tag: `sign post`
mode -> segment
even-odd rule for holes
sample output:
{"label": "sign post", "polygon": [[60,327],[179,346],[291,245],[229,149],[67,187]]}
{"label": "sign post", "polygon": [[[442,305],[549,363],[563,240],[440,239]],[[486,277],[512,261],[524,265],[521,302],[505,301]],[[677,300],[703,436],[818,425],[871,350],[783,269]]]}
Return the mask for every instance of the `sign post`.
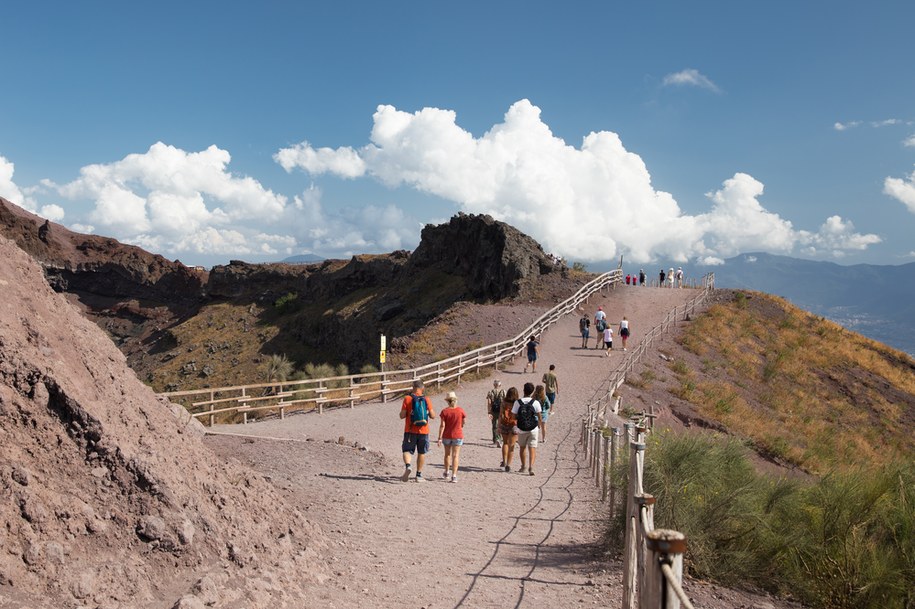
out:
{"label": "sign post", "polygon": [[386,336],[383,334],[381,334],[380,339],[380,355],[379,359],[381,368],[381,372],[384,372],[384,365],[386,361]]}

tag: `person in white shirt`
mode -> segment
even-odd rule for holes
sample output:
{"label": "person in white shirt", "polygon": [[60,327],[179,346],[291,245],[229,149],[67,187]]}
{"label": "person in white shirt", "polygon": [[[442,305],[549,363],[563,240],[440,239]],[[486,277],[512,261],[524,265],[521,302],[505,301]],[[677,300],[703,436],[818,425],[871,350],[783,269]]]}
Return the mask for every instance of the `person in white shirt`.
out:
{"label": "person in white shirt", "polygon": [[610,357],[612,349],[613,334],[612,327],[608,324],[604,330],[603,334],[604,348],[605,346],[607,356]]}
{"label": "person in white shirt", "polygon": [[619,325],[619,333],[621,337],[623,347],[623,351],[627,351],[627,341],[630,335],[629,322],[626,316],[623,317]]}

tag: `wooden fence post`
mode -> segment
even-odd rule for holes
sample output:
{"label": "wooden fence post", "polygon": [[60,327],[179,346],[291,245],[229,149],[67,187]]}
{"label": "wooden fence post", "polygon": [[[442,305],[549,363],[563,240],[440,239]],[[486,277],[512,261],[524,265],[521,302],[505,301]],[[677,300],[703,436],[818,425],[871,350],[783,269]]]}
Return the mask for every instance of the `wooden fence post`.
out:
{"label": "wooden fence post", "polygon": [[647,534],[654,529],[653,509],[656,499],[650,494],[642,493],[636,497],[636,504],[639,511],[637,533],[638,531],[637,557],[639,608],[661,607],[650,600],[651,593],[645,582],[647,563],[650,559],[646,544]]}
{"label": "wooden fence post", "polygon": [[678,587],[682,582],[683,558],[687,545],[685,535],[677,531],[662,529],[658,529],[648,533],[646,541],[646,547],[650,557],[645,575],[645,586],[652,604],[645,607],[657,607],[661,609],[678,609],[682,606],[679,597],[664,575],[662,569],[664,565],[669,566]]}
{"label": "wooden fence post", "polygon": [[638,546],[639,534],[638,529],[641,525],[639,521],[638,506],[635,498],[642,493],[642,475],[645,444],[633,441],[630,445],[630,457],[626,512],[626,523],[624,543],[623,580],[623,609],[637,609],[636,580],[638,573]]}
{"label": "wooden fence post", "polygon": [[621,432],[620,428],[616,427],[611,429],[610,444],[610,481],[609,485],[610,501],[610,515],[611,519],[615,517],[616,505],[616,487],[613,483],[613,476],[619,456],[619,449]]}
{"label": "wooden fence post", "polygon": [[608,496],[610,472],[611,467],[610,448],[612,434],[611,430],[611,437],[603,436],[602,441],[603,466],[601,469],[601,487],[602,491],[601,496],[601,501],[606,501]]}

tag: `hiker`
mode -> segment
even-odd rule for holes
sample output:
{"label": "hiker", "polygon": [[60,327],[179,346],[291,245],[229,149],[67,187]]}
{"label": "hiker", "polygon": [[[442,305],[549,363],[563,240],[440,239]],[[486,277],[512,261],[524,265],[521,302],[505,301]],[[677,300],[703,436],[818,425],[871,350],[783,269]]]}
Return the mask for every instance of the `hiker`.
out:
{"label": "hiker", "polygon": [[643,269],[640,269],[639,276],[639,285],[641,286],[645,286],[646,284],[646,275]]}
{"label": "hiker", "polygon": [[663,268],[660,269],[659,278],[659,287],[663,288],[664,287],[665,277],[666,277],[665,272]]}
{"label": "hiker", "polygon": [[519,396],[518,391],[515,387],[510,387],[507,391],[500,407],[499,424],[499,430],[502,437],[502,461],[500,465],[506,472],[510,471],[511,462],[513,458],[514,448],[517,438],[516,418],[512,412],[513,404],[517,401]]}
{"label": "hiker", "polygon": [[586,350],[589,337],[589,331],[591,323],[589,317],[584,313],[579,322],[579,327],[582,339],[582,343],[581,348]]}
{"label": "hiker", "polygon": [[595,329],[597,334],[596,338],[595,349],[600,348],[603,337],[603,332],[607,326],[606,315],[601,305],[599,306],[595,316]]}
{"label": "hiker", "polygon": [[501,447],[501,437],[498,431],[498,422],[502,402],[505,396],[505,392],[501,387],[501,381],[497,379],[493,381],[493,389],[489,391],[486,397],[487,405],[487,412],[491,421],[492,431],[492,440],[494,446]]}
{"label": "hiker", "polygon": [[440,427],[438,434],[438,445],[444,445],[444,467],[443,478],[448,479],[450,474],[450,482],[456,483],[459,464],[459,458],[461,447],[463,443],[463,427],[466,420],[466,413],[457,403],[457,397],[454,391],[450,391],[445,398],[447,406],[439,413]]}
{"label": "hiker", "polygon": [[536,372],[536,364],[539,348],[539,343],[534,335],[531,335],[527,344],[527,362],[525,365],[523,373],[526,373],[529,366],[531,366],[533,372]]}
{"label": "hiker", "polygon": [[605,328],[603,332],[603,337],[604,347],[606,351],[606,355],[610,358],[613,345],[613,332],[612,327],[608,324]]}
{"label": "hiker", "polygon": [[674,271],[673,267],[671,267],[668,272],[667,280],[668,282],[668,287],[672,289],[674,285]]}
{"label": "hiker", "polygon": [[511,413],[516,416],[516,425],[518,430],[518,441],[521,464],[519,471],[523,474],[526,470],[529,475],[534,476],[534,467],[540,427],[542,426],[541,409],[540,403],[532,397],[535,388],[533,383],[527,382],[524,386],[524,397],[515,401]]}
{"label": "hiker", "polygon": [[627,341],[630,335],[629,322],[626,316],[623,317],[619,324],[619,333],[621,337],[623,347],[623,351],[627,351]]}
{"label": "hiker", "polygon": [[425,461],[425,455],[429,448],[428,436],[429,432],[429,420],[434,419],[436,415],[431,404],[423,395],[424,385],[422,380],[418,379],[413,381],[413,391],[404,397],[400,414],[400,418],[405,419],[405,430],[402,444],[403,458],[405,469],[400,479],[405,482],[409,480],[411,473],[411,456],[415,451],[417,454],[416,467],[416,482],[423,482],[422,471]]}
{"label": "hiker", "polygon": [[48,234],[50,230],[50,222],[47,218],[44,223],[39,227],[38,232],[38,236],[41,241],[48,244]]}
{"label": "hiker", "polygon": [[541,421],[539,442],[545,442],[546,438],[547,424],[549,416],[553,413],[552,407],[554,403],[549,399],[549,395],[546,391],[544,385],[537,385],[533,394],[533,398],[541,404]]}
{"label": "hiker", "polygon": [[675,277],[676,279],[676,287],[678,288],[682,288],[683,286],[683,272],[682,267],[678,267]]}
{"label": "hiker", "polygon": [[555,405],[559,388],[558,379],[555,374],[556,364],[550,364],[548,372],[543,375],[542,380],[545,387],[546,396],[549,398],[551,405]]}

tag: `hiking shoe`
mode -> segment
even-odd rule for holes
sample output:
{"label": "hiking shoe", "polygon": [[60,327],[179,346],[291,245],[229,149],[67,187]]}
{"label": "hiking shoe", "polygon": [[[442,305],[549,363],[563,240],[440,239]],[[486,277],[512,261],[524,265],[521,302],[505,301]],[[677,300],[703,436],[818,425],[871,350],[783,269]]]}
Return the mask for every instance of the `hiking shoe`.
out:
{"label": "hiking shoe", "polygon": [[410,468],[406,468],[401,476],[401,480],[404,482],[408,481],[411,474],[411,470]]}
{"label": "hiking shoe", "polygon": [[528,468],[522,467],[518,470],[520,473],[524,473],[527,469]]}
{"label": "hiking shoe", "polygon": [[534,476],[535,474],[533,470],[531,469],[528,470],[530,476]]}
{"label": "hiking shoe", "polygon": [[450,473],[450,471],[449,470],[445,470],[443,473],[443,478],[447,479],[449,477]]}
{"label": "hiking shoe", "polygon": [[424,477],[422,476],[417,476],[416,475],[415,480],[417,483],[425,483],[426,481]]}
{"label": "hiking shoe", "polygon": [[511,469],[509,465],[505,465],[504,468],[505,472],[510,472]]}
{"label": "hiking shoe", "polygon": [[499,466],[500,468],[504,468],[505,464],[504,461],[500,461],[500,465]]}
{"label": "hiking shoe", "polygon": [[451,483],[456,483],[458,479],[457,480],[457,476],[452,476],[451,479]]}

